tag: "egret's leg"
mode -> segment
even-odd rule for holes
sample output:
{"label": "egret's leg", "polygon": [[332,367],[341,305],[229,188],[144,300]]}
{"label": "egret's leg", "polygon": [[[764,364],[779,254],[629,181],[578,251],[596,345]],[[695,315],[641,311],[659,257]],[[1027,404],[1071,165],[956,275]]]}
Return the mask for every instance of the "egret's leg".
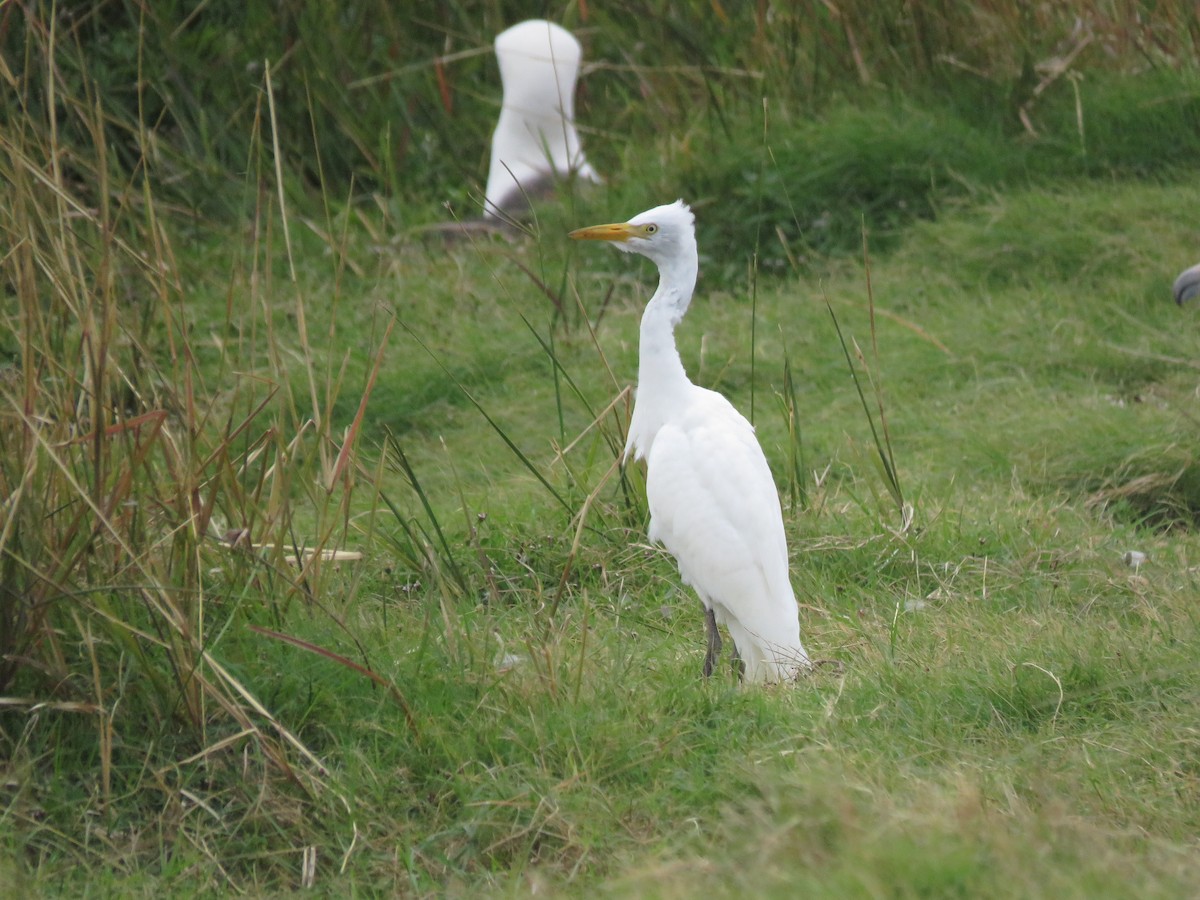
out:
{"label": "egret's leg", "polygon": [[739,682],[744,681],[745,668],[745,664],[741,657],[735,642],[732,649],[731,665],[732,669],[736,675]]}
{"label": "egret's leg", "polygon": [[708,645],[702,674],[707,678],[712,674],[721,650],[721,640],[716,621],[714,610],[709,607],[705,607],[705,615]]}

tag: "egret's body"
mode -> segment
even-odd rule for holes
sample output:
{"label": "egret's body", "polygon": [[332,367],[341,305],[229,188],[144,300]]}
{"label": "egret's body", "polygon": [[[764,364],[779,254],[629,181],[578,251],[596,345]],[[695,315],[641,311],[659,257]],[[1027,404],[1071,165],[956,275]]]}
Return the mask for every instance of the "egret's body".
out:
{"label": "egret's body", "polygon": [[1185,270],[1178,276],[1173,285],[1173,295],[1176,302],[1181,305],[1185,302],[1200,295],[1200,263]]}
{"label": "egret's body", "polygon": [[593,181],[601,180],[584,155],[574,121],[574,91],[581,59],[581,46],[569,31],[546,20],[530,20],[514,25],[497,36],[494,43],[503,87],[502,109],[492,138],[491,159],[485,194],[485,217],[498,217],[526,206],[528,196],[539,194],[569,173]]}
{"label": "egret's body", "polygon": [[721,395],[689,381],[676,348],[674,331],[690,303],[697,275],[698,261],[692,212],[682,201],[643,212],[626,223],[581,229],[570,234],[577,239],[607,240],[623,251],[644,254],[657,264],[661,278],[641,320],[637,395],[624,456],[646,460],[651,539],[662,543],[677,560],[682,579],[696,590],[705,608],[709,642],[704,674],[710,674],[720,650],[719,625],[725,625],[751,681],[788,681],[810,665],[801,641],[797,607],[789,577],[787,547],[778,495],[766,460],[750,423]]}

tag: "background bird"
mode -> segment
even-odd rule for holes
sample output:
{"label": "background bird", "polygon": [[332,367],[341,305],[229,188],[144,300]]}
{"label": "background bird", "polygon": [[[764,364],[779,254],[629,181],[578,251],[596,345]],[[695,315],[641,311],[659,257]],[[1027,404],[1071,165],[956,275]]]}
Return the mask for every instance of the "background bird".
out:
{"label": "background bird", "polygon": [[1181,272],[1173,284],[1173,295],[1176,303],[1181,305],[1188,300],[1200,295],[1200,263]]}
{"label": "background bird", "polygon": [[601,181],[597,173],[586,160],[574,122],[574,92],[582,54],[579,43],[567,29],[546,20],[529,20],[517,24],[500,33],[494,42],[503,88],[502,109],[492,138],[491,159],[485,194],[485,217],[499,217],[523,210],[530,199],[552,189],[556,181],[573,174],[588,181]]}
{"label": "background bird", "polygon": [[682,579],[696,590],[704,606],[708,638],[704,674],[711,674],[721,649],[718,625],[725,625],[733,641],[735,663],[750,681],[784,681],[811,667],[800,637],[797,607],[789,577],[787,547],[777,489],[752,426],[722,394],[695,385],[688,379],[676,347],[674,332],[690,304],[699,268],[693,215],[688,206],[681,201],[645,211],[624,223],[594,226],[569,233],[576,240],[603,240],[623,251],[642,254],[656,263],[661,279],[641,319],[637,397],[623,457],[646,460],[650,540],[659,541],[676,557]]}

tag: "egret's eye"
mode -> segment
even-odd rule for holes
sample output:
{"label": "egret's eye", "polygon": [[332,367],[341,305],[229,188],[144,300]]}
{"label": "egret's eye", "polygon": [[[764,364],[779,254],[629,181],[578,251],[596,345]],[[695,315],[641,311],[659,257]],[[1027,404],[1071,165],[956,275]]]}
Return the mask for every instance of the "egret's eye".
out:
{"label": "egret's eye", "polygon": [[654,224],[647,224],[644,230],[646,235],[651,235],[655,234],[658,230],[658,226]]}

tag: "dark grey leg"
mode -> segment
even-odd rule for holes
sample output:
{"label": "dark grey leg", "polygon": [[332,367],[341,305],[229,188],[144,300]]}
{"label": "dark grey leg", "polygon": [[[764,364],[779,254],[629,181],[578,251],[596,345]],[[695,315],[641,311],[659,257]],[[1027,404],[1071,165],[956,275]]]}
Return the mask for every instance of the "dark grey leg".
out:
{"label": "dark grey leg", "polygon": [[731,665],[732,669],[736,675],[739,682],[744,681],[745,666],[744,661],[740,658],[740,653],[735,642],[732,649]]}
{"label": "dark grey leg", "polygon": [[703,673],[706,678],[710,677],[714,669],[721,650],[721,639],[715,619],[715,614],[712,609],[706,607],[705,614],[707,633],[707,651],[703,669]]}

